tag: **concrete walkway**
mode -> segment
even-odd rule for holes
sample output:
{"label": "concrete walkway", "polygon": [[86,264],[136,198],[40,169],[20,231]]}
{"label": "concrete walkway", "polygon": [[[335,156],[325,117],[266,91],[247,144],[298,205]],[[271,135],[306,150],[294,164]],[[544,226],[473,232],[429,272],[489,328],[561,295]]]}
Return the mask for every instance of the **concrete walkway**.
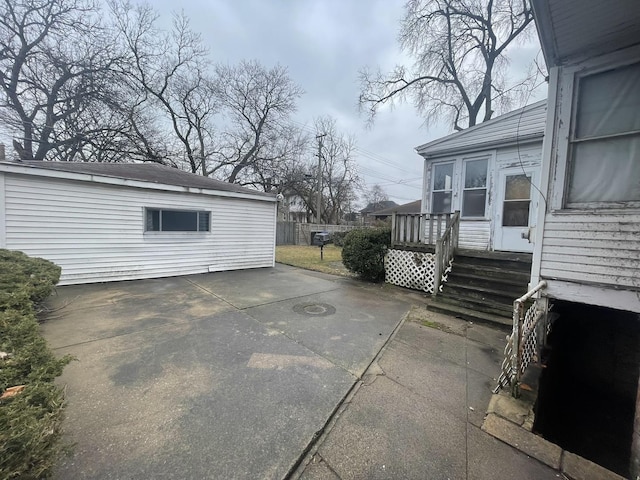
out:
{"label": "concrete walkway", "polygon": [[428,311],[423,308],[415,308],[335,416],[325,432],[293,477],[306,480],[387,479],[526,479],[530,480],[565,478],[552,469],[494,438],[480,429],[502,359],[505,334],[496,329],[463,321]]}
{"label": "concrete walkway", "polygon": [[389,286],[372,285],[279,265],[275,268],[151,280],[58,288],[48,305],[53,310],[42,330],[57,353],[77,356],[60,380],[67,385],[67,439],[76,443],[74,454],[59,465],[57,479],[233,479],[293,478],[312,479],[558,479],[557,472],[479,430],[499,371],[505,332],[425,311],[423,295]]}

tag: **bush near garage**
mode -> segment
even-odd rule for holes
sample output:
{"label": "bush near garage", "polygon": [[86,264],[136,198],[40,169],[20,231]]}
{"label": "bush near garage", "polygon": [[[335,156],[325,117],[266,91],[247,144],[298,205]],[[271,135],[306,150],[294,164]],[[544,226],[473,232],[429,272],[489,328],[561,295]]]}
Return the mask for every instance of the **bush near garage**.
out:
{"label": "bush near garage", "polygon": [[347,231],[342,231],[338,232],[334,232],[332,235],[332,239],[335,246],[339,247],[343,247],[344,245],[344,241],[346,237],[349,232]]}
{"label": "bush near garage", "polygon": [[0,453],[0,479],[40,479],[50,477],[56,461],[61,453],[68,448],[61,443],[61,428],[64,406],[62,389],[53,383],[71,360],[69,356],[57,359],[40,333],[36,313],[37,304],[50,295],[60,276],[60,267],[44,259],[29,257],[21,252],[0,249]]}
{"label": "bush near garage", "polygon": [[342,257],[343,263],[347,269],[356,274],[361,278],[369,281],[378,282],[384,280],[385,273],[384,266],[384,257],[391,241],[391,232],[389,228],[384,227],[382,228],[369,228],[352,230],[345,238],[342,253]]}

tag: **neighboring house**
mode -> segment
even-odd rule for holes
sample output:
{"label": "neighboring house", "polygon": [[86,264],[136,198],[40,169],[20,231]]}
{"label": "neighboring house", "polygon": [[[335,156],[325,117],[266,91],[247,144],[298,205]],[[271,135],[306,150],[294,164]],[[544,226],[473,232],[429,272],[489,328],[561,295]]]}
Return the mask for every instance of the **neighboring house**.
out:
{"label": "neighboring house", "polygon": [[424,158],[423,213],[434,214],[461,211],[459,242],[460,248],[521,252],[533,252],[533,244],[529,241],[537,219],[538,197],[535,193],[539,180],[540,165],[546,114],[546,101],[540,101],[467,129],[417,147],[417,152]]}
{"label": "neighboring house", "polygon": [[285,194],[281,207],[282,215],[279,220],[290,222],[307,223],[311,215],[307,208],[306,202],[298,194]]}
{"label": "neighboring house", "polygon": [[392,217],[394,213],[399,214],[420,214],[421,210],[422,200],[417,200],[405,204],[393,206],[382,210],[379,210],[369,214],[369,216],[376,218],[378,220],[386,220]]}
{"label": "neighboring house", "polygon": [[61,285],[71,284],[149,278],[239,269],[274,266],[275,253],[275,229],[277,205],[275,196],[156,164],[117,164],[54,162],[0,162],[0,248],[23,251],[29,255],[47,258],[62,267]]}
{"label": "neighboring house", "polygon": [[381,201],[368,203],[365,208],[361,209],[360,213],[362,221],[366,224],[370,223],[376,219],[374,215],[377,211],[379,211],[398,206],[398,204],[394,201],[386,200]]}

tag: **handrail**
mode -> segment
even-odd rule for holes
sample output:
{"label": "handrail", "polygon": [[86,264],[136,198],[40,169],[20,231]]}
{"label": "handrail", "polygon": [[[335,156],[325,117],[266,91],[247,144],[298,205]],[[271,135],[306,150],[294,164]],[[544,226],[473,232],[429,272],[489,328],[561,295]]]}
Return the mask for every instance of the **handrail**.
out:
{"label": "handrail", "polygon": [[537,308],[537,303],[530,307],[526,313],[524,307],[527,301],[534,297],[537,293],[547,287],[547,282],[542,280],[535,287],[513,302],[513,329],[511,335],[507,337],[507,344],[505,348],[505,357],[502,364],[502,371],[498,380],[498,384],[494,392],[495,393],[507,385],[511,386],[512,397],[519,398],[520,390],[520,380],[530,360],[525,358],[525,350],[530,342],[535,342],[528,348],[534,348],[536,339],[533,335],[539,322],[544,316],[546,312]]}
{"label": "handrail", "polygon": [[438,239],[436,243],[435,254],[434,288],[433,293],[435,297],[439,292],[445,268],[448,267],[452,260],[458,247],[460,216],[460,212],[456,211],[447,223],[445,231]]}

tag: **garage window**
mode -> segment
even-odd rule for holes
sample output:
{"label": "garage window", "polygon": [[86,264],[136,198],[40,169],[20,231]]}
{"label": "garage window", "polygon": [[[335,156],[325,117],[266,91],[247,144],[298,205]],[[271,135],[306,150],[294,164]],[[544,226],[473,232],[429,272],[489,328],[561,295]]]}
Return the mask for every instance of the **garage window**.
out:
{"label": "garage window", "polygon": [[210,231],[210,212],[201,211],[173,210],[146,208],[146,214],[145,231],[156,232],[206,232]]}

